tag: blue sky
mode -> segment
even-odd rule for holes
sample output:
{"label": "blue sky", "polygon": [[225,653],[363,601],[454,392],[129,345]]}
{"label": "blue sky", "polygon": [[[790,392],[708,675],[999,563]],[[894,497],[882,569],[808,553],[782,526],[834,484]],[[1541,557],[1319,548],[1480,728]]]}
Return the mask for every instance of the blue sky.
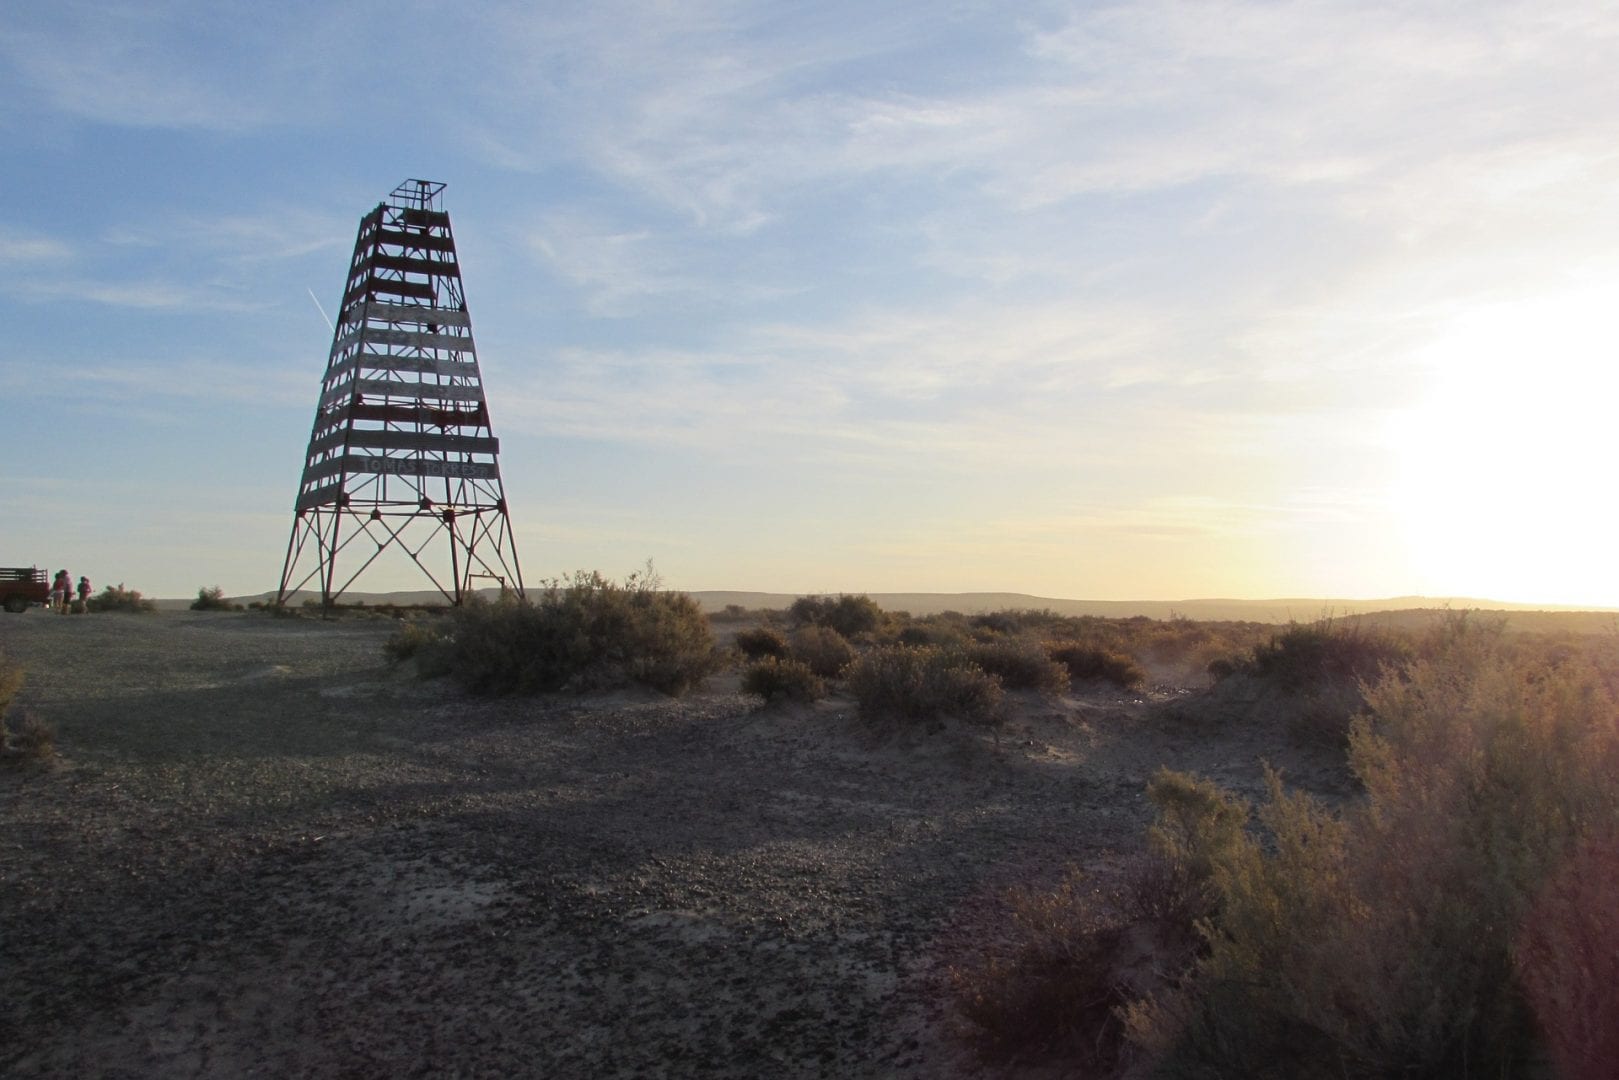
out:
{"label": "blue sky", "polygon": [[[237,594],[275,587],[330,333],[309,294],[335,309],[358,219],[406,177],[445,181],[526,578],[593,568],[620,575],[651,558],[671,586],[796,592],[1005,590],[1085,598],[1455,595],[1619,606],[1612,468],[1619,249],[1619,14],[1590,3],[729,4],[10,4],[0,16],[0,365],[8,406],[0,438],[13,505],[0,562],[50,564],[168,597],[216,583]],[[409,564],[376,567],[361,588],[417,587]]]}

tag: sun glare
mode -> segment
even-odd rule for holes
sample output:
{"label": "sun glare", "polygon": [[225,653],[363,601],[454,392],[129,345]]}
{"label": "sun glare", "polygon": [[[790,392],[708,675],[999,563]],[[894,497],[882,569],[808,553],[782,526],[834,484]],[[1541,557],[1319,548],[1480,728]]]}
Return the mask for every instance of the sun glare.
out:
{"label": "sun glare", "polygon": [[1397,436],[1404,464],[1399,495],[1410,557],[1422,592],[1431,596],[1466,596],[1515,601],[1619,607],[1619,501],[1615,497],[1615,406],[1619,399],[1619,337],[1612,312],[1619,309],[1619,286],[1480,309],[1459,318],[1416,359],[1430,374],[1426,396],[1406,417]]}

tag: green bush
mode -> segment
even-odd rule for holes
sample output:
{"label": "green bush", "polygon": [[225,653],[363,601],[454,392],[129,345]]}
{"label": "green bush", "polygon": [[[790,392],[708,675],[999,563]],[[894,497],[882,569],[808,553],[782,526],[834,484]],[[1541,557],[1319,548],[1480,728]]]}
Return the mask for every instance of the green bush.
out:
{"label": "green bush", "polygon": [[848,639],[853,639],[860,634],[876,631],[883,624],[883,612],[877,604],[865,595],[841,595],[835,598],[820,596],[807,596],[796,599],[788,610],[788,617],[796,627],[809,625],[829,627]]}
{"label": "green bush", "polygon": [[739,631],[734,638],[735,647],[746,659],[755,660],[768,656],[781,658],[790,654],[787,639],[778,631],[770,627],[759,627]]}
{"label": "green bush", "polygon": [[999,683],[959,652],[932,647],[891,646],[874,649],[857,659],[846,671],[847,684],[857,701],[861,715],[869,720],[893,720],[908,724],[939,725],[946,716],[983,726],[997,726],[1002,692]]}
{"label": "green bush", "polygon": [[826,696],[825,682],[802,661],[774,656],[766,656],[750,664],[744,674],[741,685],[742,692],[759,697],[767,702],[783,698],[803,702],[813,702]]}
{"label": "green bush", "polygon": [[242,611],[244,606],[227,601],[224,597],[223,590],[218,586],[199,588],[197,599],[190,606],[190,610],[199,610]]}
{"label": "green bush", "polygon": [[151,613],[157,610],[155,602],[142,596],[138,590],[126,589],[121,583],[115,586],[110,585],[105,587],[102,592],[91,597],[88,601],[89,610],[95,612]]}
{"label": "green bush", "polygon": [[549,582],[528,602],[506,597],[497,603],[471,603],[455,611],[444,659],[456,679],[474,693],[489,695],[593,689],[642,684],[676,696],[699,684],[723,664],[698,603],[685,593],[660,591],[655,574],[632,574],[621,585],[594,573],[577,572],[571,580]]}
{"label": "green bush", "polygon": [[803,626],[794,632],[791,639],[789,656],[806,664],[816,675],[825,678],[838,678],[854,660],[857,653],[843,635],[828,626]]}
{"label": "green bush", "polygon": [[973,663],[998,680],[1004,690],[1034,690],[1047,694],[1058,694],[1068,689],[1070,682],[1069,671],[1064,665],[1052,659],[1041,646],[1033,642],[1015,639],[1003,639],[966,646],[963,654]]}
{"label": "green bush", "polygon": [[1124,689],[1136,688],[1146,682],[1147,674],[1132,657],[1116,651],[1070,642],[1048,642],[1045,648],[1048,657],[1063,667],[1068,678],[1077,681],[1098,681],[1107,682]]}

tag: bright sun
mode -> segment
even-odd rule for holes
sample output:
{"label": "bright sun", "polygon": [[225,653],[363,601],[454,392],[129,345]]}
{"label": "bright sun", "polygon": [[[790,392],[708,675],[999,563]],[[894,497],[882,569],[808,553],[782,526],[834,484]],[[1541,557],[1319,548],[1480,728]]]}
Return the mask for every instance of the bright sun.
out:
{"label": "bright sun", "polygon": [[1410,556],[1425,595],[1619,607],[1619,416],[1619,286],[1613,288],[1493,306],[1461,316],[1419,359],[1432,374],[1426,398],[1406,417],[1397,436],[1403,462],[1400,501]]}

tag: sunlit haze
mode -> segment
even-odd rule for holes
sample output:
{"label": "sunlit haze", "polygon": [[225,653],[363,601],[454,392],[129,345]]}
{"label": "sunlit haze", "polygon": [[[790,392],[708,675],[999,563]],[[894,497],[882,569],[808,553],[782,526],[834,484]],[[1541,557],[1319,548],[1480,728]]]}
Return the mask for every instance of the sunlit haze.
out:
{"label": "sunlit haze", "polygon": [[[180,1],[9,5],[0,18],[0,308],[7,504],[0,565],[39,564],[165,596],[274,589],[332,333],[317,306],[336,312],[359,219],[407,177],[444,181],[525,578],[596,568],[616,576],[652,560],[671,587],[802,592],[1004,591],[1089,599],[1454,596],[1619,607],[1614,412],[1619,396],[1619,10],[1587,2],[1494,3],[736,4],[289,3],[247,7]],[[408,561],[368,572],[364,590],[425,587]]]}

